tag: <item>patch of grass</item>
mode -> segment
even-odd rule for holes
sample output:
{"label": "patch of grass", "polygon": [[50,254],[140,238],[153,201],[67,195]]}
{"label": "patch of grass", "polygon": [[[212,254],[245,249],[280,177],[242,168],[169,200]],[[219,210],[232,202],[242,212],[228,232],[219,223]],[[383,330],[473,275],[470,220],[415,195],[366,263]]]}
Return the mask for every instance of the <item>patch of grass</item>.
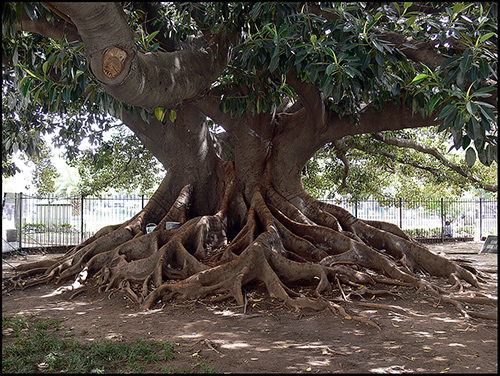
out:
{"label": "patch of grass", "polygon": [[[62,327],[58,320],[38,318],[33,316],[28,317],[18,316],[2,316],[2,329],[4,334],[2,348],[2,373],[35,373],[44,372],[53,373],[57,372],[72,373],[139,373],[164,372],[168,370],[173,373],[178,373],[174,368],[169,367],[168,361],[175,357],[175,344],[161,341],[147,341],[139,338],[133,343],[115,342],[106,340],[84,343],[66,338],[60,333],[59,337],[54,333]],[[212,367],[207,366],[201,372],[211,373],[215,371]]]}

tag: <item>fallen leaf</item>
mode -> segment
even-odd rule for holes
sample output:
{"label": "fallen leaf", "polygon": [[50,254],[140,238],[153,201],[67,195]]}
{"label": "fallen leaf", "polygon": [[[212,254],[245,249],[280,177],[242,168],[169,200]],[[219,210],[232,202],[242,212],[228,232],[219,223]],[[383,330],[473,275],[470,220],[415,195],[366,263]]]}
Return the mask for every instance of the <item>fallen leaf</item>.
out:
{"label": "fallen leaf", "polygon": [[392,325],[395,327],[399,327],[399,325],[394,324],[391,320]]}
{"label": "fallen leaf", "polygon": [[307,371],[311,371],[312,370],[311,367],[309,367],[305,370]]}

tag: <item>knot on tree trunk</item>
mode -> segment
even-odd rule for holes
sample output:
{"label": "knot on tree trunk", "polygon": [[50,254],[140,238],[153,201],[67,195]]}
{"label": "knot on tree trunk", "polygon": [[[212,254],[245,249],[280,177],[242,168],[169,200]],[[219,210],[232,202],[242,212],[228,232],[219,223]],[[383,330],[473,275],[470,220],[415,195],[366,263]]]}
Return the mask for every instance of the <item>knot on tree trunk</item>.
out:
{"label": "knot on tree trunk", "polygon": [[113,46],[107,50],[104,54],[103,61],[103,71],[108,77],[113,78],[117,77],[119,73],[123,70],[124,62],[127,56],[127,52],[119,47]]}

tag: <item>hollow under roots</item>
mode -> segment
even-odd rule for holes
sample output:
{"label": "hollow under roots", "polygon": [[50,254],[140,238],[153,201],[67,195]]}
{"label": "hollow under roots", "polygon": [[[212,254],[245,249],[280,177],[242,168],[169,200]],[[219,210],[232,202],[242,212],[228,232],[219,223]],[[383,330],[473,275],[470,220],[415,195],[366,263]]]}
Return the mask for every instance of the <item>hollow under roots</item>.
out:
{"label": "hollow under roots", "polygon": [[[416,293],[428,292],[441,302],[452,304],[466,317],[478,317],[496,320],[497,313],[485,314],[470,307],[475,304],[496,306],[497,300],[482,293],[480,285],[487,277],[471,268],[435,254],[422,245],[412,240],[396,226],[385,222],[361,221],[339,207],[317,201],[305,193],[288,201],[271,187],[256,188],[247,203],[232,184],[226,184],[224,196],[219,210],[216,214],[187,219],[187,210],[192,196],[192,186],[185,186],[167,214],[160,218],[158,227],[149,234],[144,231],[157,203],[154,199],[136,216],[124,224],[106,227],[85,242],[74,248],[58,259],[21,265],[17,269],[18,274],[9,281],[13,287],[25,288],[39,284],[74,278],[74,283],[64,289],[77,290],[92,278],[103,292],[120,289],[145,309],[150,309],[160,302],[164,304],[173,299],[210,299],[214,301],[232,299],[239,305],[245,305],[244,286],[257,282],[265,287],[270,297],[277,298],[292,308],[331,309],[345,316],[349,316],[341,304],[345,302],[384,308],[382,304],[358,301],[359,297],[391,293],[380,286],[406,286]],[[165,230],[164,222],[173,220],[181,222],[181,226],[173,230]],[[355,293],[345,294],[345,285],[358,287]],[[360,316],[351,316],[374,327],[376,324]],[[297,292],[297,286],[307,286],[308,293]]]}

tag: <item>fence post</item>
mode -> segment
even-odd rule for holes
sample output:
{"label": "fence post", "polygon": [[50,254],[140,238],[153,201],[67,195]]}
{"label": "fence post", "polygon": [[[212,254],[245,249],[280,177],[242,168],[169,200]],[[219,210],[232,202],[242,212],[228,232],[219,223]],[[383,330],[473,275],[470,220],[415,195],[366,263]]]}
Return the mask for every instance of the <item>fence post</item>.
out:
{"label": "fence post", "polygon": [[445,199],[441,198],[441,237],[443,243],[444,241],[444,200]]}
{"label": "fence post", "polygon": [[82,193],[81,198],[81,242],[85,241],[84,240],[84,196]]}
{"label": "fence post", "polygon": [[480,197],[479,202],[479,236],[480,234],[479,239],[481,242],[482,238],[482,197]]}
{"label": "fence post", "polygon": [[19,233],[18,237],[19,243],[19,250],[21,250],[22,246],[22,215],[23,209],[22,204],[23,206],[22,199],[22,192],[18,195],[19,199],[18,201],[19,203]]}
{"label": "fence post", "polygon": [[357,196],[355,196],[355,217],[358,218],[358,203]]}
{"label": "fence post", "polygon": [[400,196],[399,200],[400,216],[400,228],[402,229],[403,225],[402,227],[403,220],[402,213],[403,213],[402,208],[402,199]]}

